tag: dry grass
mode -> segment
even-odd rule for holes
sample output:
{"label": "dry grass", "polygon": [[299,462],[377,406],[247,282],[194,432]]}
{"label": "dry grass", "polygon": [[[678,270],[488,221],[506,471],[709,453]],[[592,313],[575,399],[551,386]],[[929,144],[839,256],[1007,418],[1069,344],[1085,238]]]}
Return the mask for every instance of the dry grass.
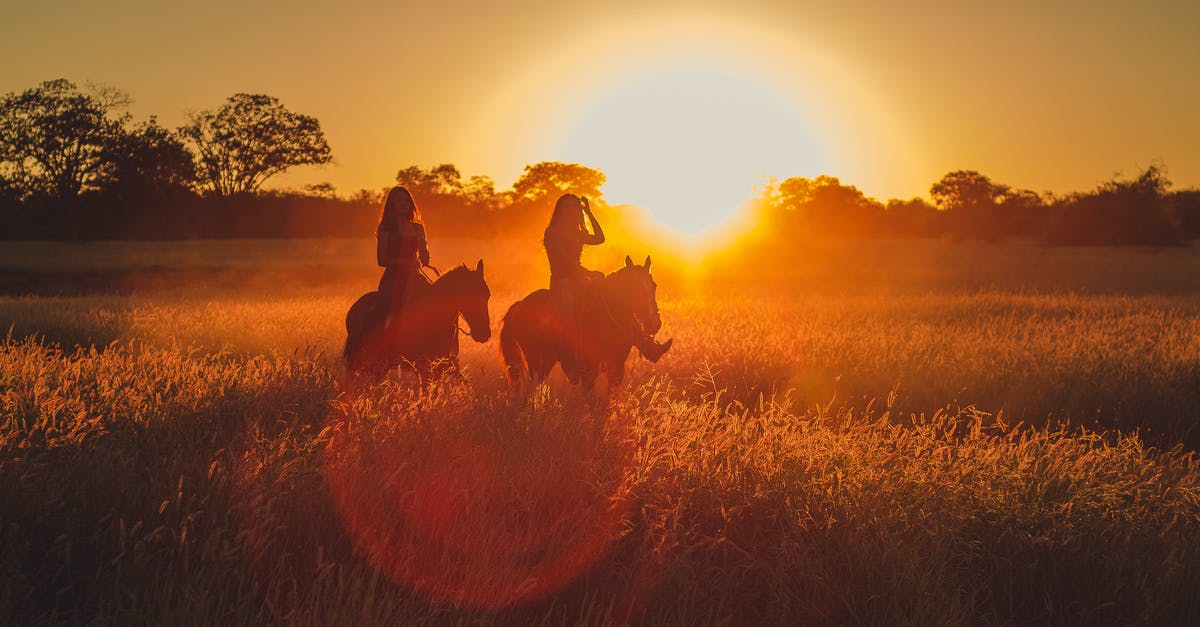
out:
{"label": "dry grass", "polygon": [[[850,288],[828,275],[796,276],[791,289],[736,289],[663,271],[664,334],[678,337],[674,351],[653,369],[638,360],[627,394],[610,405],[588,401],[556,385],[515,400],[501,384],[494,346],[464,345],[468,378],[421,387],[395,376],[365,390],[342,390],[336,360],[344,309],[371,276],[345,270],[360,283],[263,279],[277,290],[181,289],[154,293],[0,297],[0,319],[13,330],[0,355],[0,623],[228,624],[264,623],[747,624],[1196,623],[1200,611],[1200,466],[1177,442],[1195,442],[1200,400],[1200,299],[1178,279],[1161,279],[1133,295],[1101,290],[1065,291],[1074,269],[1047,284],[1021,280],[1026,252],[982,250],[979,266],[1013,268],[1002,283],[971,283],[917,260],[883,291],[865,287],[890,275],[865,261]],[[526,259],[489,259],[494,319],[533,282]],[[166,252],[151,250],[135,268],[153,267]],[[1159,252],[1124,263],[1157,268]]]}

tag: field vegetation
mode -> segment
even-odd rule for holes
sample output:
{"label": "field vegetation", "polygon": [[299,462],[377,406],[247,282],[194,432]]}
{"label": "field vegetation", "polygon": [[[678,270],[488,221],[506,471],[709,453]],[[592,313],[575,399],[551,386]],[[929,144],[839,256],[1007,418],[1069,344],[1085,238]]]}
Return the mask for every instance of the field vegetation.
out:
{"label": "field vegetation", "polygon": [[[15,243],[0,252],[0,444],[0,624],[288,624],[712,624],[1196,623],[1200,616],[1200,431],[1200,258],[1195,248],[1064,249],[1025,244],[813,242],[791,252],[787,267],[742,253],[697,268],[668,256],[654,256],[666,337],[677,338],[673,350],[653,367],[635,356],[628,386],[608,401],[585,397],[556,378],[527,398],[515,398],[503,383],[495,345],[463,341],[465,377],[420,384],[398,373],[363,388],[345,386],[338,361],[345,308],[377,281],[367,240],[305,240],[86,244]],[[509,304],[546,281],[536,241],[434,241],[435,265],[486,258],[495,324]],[[587,264],[603,269],[646,250],[618,244]]]}

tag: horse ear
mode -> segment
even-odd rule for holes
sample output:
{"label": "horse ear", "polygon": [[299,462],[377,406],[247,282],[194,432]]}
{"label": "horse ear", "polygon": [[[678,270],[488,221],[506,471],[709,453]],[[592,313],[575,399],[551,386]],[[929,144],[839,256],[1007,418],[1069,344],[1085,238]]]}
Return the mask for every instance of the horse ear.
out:
{"label": "horse ear", "polygon": [[632,267],[634,264],[630,256],[628,254],[625,258],[625,267]]}
{"label": "horse ear", "polygon": [[651,262],[651,257],[648,255],[646,258],[644,265],[648,272],[650,270]]}
{"label": "horse ear", "polygon": [[477,261],[476,272],[482,272],[484,267],[482,258]]}

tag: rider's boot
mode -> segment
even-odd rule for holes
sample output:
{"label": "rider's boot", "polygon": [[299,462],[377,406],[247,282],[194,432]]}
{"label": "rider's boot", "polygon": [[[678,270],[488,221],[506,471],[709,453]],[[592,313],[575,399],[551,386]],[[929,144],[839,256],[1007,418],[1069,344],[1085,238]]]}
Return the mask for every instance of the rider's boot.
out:
{"label": "rider's boot", "polygon": [[650,336],[642,336],[635,344],[644,357],[653,363],[658,361],[673,345],[673,338],[669,339],[665,342],[659,343]]}

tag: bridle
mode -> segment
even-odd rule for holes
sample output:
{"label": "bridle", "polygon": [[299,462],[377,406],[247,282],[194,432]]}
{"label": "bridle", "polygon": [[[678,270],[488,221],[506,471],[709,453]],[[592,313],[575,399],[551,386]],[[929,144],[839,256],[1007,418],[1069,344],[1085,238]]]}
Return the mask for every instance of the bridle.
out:
{"label": "bridle", "polygon": [[[427,263],[425,263],[418,267],[418,271],[432,284],[436,283],[436,279],[441,278],[442,274],[439,269],[432,265]],[[460,316],[455,317],[455,328],[458,333],[469,337],[471,334],[470,330],[463,329],[459,321]],[[434,278],[430,278],[425,269],[433,270]]]}

